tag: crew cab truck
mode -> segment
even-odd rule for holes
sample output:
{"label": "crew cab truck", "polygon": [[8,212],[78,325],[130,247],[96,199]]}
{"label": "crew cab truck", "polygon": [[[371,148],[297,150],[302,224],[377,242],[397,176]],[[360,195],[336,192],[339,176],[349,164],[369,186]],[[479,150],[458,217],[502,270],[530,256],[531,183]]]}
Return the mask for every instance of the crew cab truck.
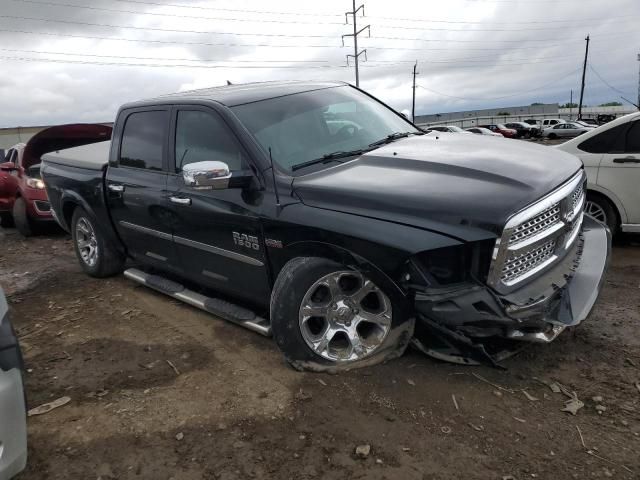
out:
{"label": "crew cab truck", "polygon": [[518,141],[508,145],[471,135],[427,134],[381,102],[349,84],[317,82],[280,82],[237,85],[180,93],[124,105],[117,114],[111,141],[65,150],[43,156],[42,174],[55,216],[62,227],[71,232],[80,266],[91,276],[102,277],[122,272],[128,258],[136,264],[125,271],[125,277],[266,335],[272,335],[289,362],[296,368],[337,369],[368,365],[400,355],[409,343],[439,358],[466,363],[499,361],[505,345],[523,341],[550,342],[565,328],[584,321],[596,301],[610,255],[610,236],[606,227],[583,214],[585,175],[580,160],[562,152]]}

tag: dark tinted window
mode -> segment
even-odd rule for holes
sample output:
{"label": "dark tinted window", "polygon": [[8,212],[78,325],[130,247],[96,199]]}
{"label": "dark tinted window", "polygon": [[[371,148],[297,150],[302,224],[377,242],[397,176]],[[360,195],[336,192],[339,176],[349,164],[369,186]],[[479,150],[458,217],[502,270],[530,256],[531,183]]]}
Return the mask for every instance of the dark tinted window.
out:
{"label": "dark tinted window", "polygon": [[618,138],[623,138],[622,136],[628,128],[628,124],[623,124],[604,131],[586,140],[578,145],[578,148],[583,151],[590,153],[608,153],[618,151]]}
{"label": "dark tinted window", "polygon": [[201,111],[178,111],[176,134],[176,149],[175,153],[176,171],[181,171],[183,166],[187,164],[204,161],[221,161],[227,163],[231,171],[244,169],[245,164],[242,150],[238,142],[221,118],[217,115]]}
{"label": "dark tinted window", "polygon": [[165,139],[167,134],[168,116],[167,111],[149,111],[147,112],[137,112],[129,115],[126,121],[123,134],[120,155],[120,165],[125,166],[159,171],[163,169],[163,156]]}
{"label": "dark tinted window", "polygon": [[640,121],[635,121],[627,133],[626,137],[625,148],[625,153],[640,153]]}

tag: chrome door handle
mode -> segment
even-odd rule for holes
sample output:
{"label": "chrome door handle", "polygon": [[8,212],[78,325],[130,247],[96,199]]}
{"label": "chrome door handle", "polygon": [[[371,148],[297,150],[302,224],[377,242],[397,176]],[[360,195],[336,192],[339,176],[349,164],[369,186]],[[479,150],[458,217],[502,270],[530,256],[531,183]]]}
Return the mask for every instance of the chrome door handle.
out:
{"label": "chrome door handle", "polygon": [[191,205],[192,200],[189,198],[182,197],[178,197],[170,196],[170,201],[175,204],[187,206]]}
{"label": "chrome door handle", "polygon": [[632,156],[626,156],[628,157],[620,158],[616,158],[612,161],[615,163],[640,163],[640,159],[638,159]]}
{"label": "chrome door handle", "polygon": [[125,188],[123,185],[114,184],[110,184],[109,183],[108,188],[111,192],[120,193],[124,192]]}

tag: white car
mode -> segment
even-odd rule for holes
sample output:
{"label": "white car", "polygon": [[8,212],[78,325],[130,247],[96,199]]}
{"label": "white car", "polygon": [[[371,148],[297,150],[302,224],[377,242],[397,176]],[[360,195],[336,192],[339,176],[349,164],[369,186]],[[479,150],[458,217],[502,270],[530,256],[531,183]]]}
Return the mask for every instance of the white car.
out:
{"label": "white car", "polygon": [[448,125],[446,126],[438,126],[430,127],[426,130],[429,131],[437,131],[441,132],[458,133],[470,133],[465,130],[457,126],[452,125]]}
{"label": "white car", "polygon": [[589,127],[574,123],[562,123],[545,129],[542,134],[544,138],[545,137],[551,139],[567,137],[575,137],[583,134],[593,130],[593,127]]}
{"label": "white car", "polygon": [[598,220],[608,225],[612,233],[619,231],[640,233],[640,112],[627,115],[592,130],[579,137],[554,147],[579,157],[584,164],[588,180],[587,204],[585,211]]}
{"label": "white car", "polygon": [[498,133],[496,133],[486,128],[478,127],[470,127],[472,128],[467,128],[466,131],[475,134],[491,136],[497,137],[504,138],[504,136]]}
{"label": "white car", "polygon": [[0,289],[0,480],[8,480],[16,475],[25,468],[27,457],[27,434],[25,396],[23,391],[22,374],[23,365],[22,358],[17,340],[9,321],[7,303],[2,289]]}
{"label": "white car", "polygon": [[554,126],[558,124],[562,124],[566,123],[566,121],[562,119],[558,118],[547,118],[542,121],[541,127],[543,130],[550,127]]}

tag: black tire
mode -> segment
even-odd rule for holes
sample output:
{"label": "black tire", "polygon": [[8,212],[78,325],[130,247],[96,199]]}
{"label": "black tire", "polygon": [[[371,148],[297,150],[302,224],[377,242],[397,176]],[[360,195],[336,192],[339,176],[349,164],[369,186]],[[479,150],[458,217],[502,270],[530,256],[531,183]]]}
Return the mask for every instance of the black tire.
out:
{"label": "black tire", "polygon": [[553,140],[557,138],[557,135],[554,133],[550,133],[547,138],[551,140]]}
{"label": "black tire", "polygon": [[587,204],[585,207],[585,213],[595,213],[590,208],[589,203],[591,203],[598,208],[599,208],[604,218],[599,215],[593,215],[594,218],[607,226],[613,235],[615,235],[619,228],[619,219],[617,211],[611,202],[603,196],[594,192],[587,192]]}
{"label": "black tire", "polygon": [[21,235],[25,237],[29,237],[33,235],[34,231],[34,227],[33,222],[28,215],[27,210],[26,203],[22,197],[18,197],[14,202],[13,211],[13,218],[15,226],[18,231]]}
{"label": "black tire", "polygon": [[[401,356],[404,352],[413,334],[414,321],[405,304],[395,297],[381,284],[376,284],[380,291],[386,295],[391,303],[392,312],[390,329],[378,347],[364,358],[354,360],[332,361],[314,352],[305,341],[302,334],[299,319],[299,312],[305,296],[314,283],[329,274],[348,270],[355,271],[338,263],[324,258],[309,257],[293,258],[284,266],[275,283],[271,298],[271,325],[274,338],[289,363],[298,370],[323,371],[338,371],[373,365]],[[366,279],[368,278],[361,272],[357,272]]]}
{"label": "black tire", "polygon": [[[83,208],[77,207],[73,213],[71,224],[71,230],[75,253],[82,268],[87,274],[93,277],[100,278],[108,277],[122,272],[125,262],[125,257],[116,250],[105,238],[93,219]],[[84,222],[84,226],[89,225],[95,237],[95,260],[90,261],[84,258],[79,245],[79,240],[83,240],[80,236],[79,225]]]}
{"label": "black tire", "polygon": [[4,228],[9,228],[14,227],[14,223],[12,214],[9,212],[0,212],[0,226]]}

